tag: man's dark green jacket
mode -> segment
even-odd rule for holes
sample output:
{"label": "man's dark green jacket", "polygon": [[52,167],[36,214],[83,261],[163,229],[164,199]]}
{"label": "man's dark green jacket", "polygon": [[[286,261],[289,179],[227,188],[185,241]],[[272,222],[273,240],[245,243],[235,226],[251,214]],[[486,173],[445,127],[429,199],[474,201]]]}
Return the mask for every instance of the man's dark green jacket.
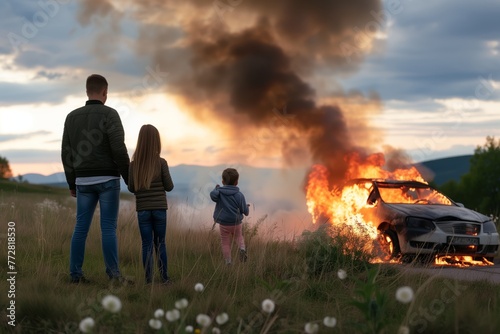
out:
{"label": "man's dark green jacket", "polygon": [[116,110],[104,105],[101,101],[89,100],[86,105],[71,112],[67,115],[64,126],[61,155],[67,182],[71,190],[76,189],[75,181],[77,177],[102,176],[122,176],[126,184],[128,184],[128,178],[129,158],[126,146],[124,142],[124,130],[119,115]]}

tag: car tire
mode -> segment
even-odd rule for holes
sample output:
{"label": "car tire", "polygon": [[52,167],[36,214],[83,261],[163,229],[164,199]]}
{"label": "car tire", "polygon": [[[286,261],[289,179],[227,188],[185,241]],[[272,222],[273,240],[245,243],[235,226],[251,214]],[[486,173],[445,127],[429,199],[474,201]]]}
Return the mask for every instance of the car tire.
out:
{"label": "car tire", "polygon": [[388,261],[395,258],[399,257],[401,252],[400,251],[399,243],[397,235],[395,231],[388,229],[380,233],[379,238],[379,243],[381,251],[381,255],[380,256],[384,261]]}

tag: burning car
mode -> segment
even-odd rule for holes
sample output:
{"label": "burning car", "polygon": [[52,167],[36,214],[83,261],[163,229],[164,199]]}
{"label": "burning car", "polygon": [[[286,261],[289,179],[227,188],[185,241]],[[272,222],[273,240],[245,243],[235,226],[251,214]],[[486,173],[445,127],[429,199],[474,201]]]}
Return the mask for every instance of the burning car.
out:
{"label": "burning car", "polygon": [[[363,202],[352,206],[365,222],[369,223],[378,230],[379,246],[383,254],[381,258],[385,260],[400,258],[406,263],[418,258],[426,262],[431,261],[437,256],[471,256],[476,260],[485,259],[491,262],[498,251],[499,245],[499,235],[492,218],[472,210],[466,208],[461,204],[455,202],[426,183],[415,181],[387,180],[383,179],[363,179],[350,180],[343,189],[351,189],[350,193],[355,193],[357,198],[363,198]],[[349,195],[342,200],[348,200]]]}

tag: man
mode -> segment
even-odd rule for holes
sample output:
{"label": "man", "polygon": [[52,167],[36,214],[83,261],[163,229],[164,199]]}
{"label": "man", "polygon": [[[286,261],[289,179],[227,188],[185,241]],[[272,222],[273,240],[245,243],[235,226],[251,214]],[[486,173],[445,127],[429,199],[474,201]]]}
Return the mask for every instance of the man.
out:
{"label": "man", "polygon": [[107,81],[102,75],[92,74],[86,80],[86,91],[88,99],[85,105],[73,111],[67,115],[64,127],[61,156],[64,169],[71,196],[76,197],[77,206],[76,223],[72,237],[70,253],[70,283],[89,283],[83,274],[82,267],[84,261],[85,245],[87,236],[97,203],[100,205],[100,222],[102,241],[102,248],[107,275],[113,280],[123,281],[119,268],[116,230],[119,205],[120,183],[120,174],[124,179],[125,183],[128,183],[129,156],[124,141],[124,130],[117,111],[104,105],[107,99],[108,85]]}

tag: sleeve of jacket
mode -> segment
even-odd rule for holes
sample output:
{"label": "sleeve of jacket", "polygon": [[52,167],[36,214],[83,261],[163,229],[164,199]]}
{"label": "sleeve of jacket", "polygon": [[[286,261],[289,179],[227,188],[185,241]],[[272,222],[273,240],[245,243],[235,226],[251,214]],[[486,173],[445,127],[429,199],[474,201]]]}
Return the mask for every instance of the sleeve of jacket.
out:
{"label": "sleeve of jacket", "polygon": [[130,160],[128,154],[126,146],[124,140],[124,131],[121,120],[118,113],[112,108],[107,120],[106,124],[106,128],[110,144],[112,157],[118,166],[120,173],[128,186],[129,166]]}
{"label": "sleeve of jacket", "polygon": [[133,169],[133,163],[131,162],[129,166],[128,182],[127,186],[129,191],[133,193],[135,193],[134,188]]}
{"label": "sleeve of jacket", "polygon": [[215,188],[210,192],[210,196],[213,201],[216,202],[218,201],[219,197],[219,190],[217,186],[216,188]]}
{"label": "sleeve of jacket", "polygon": [[250,215],[249,214],[249,209],[246,203],[246,201],[245,197],[241,192],[240,195],[240,209],[242,213],[246,216]]}
{"label": "sleeve of jacket", "polygon": [[61,156],[62,162],[64,169],[66,180],[69,186],[69,189],[74,190],[76,189],[76,175],[74,166],[75,158],[77,158],[73,156],[73,151],[70,144],[69,136],[66,125],[67,119],[65,122],[63,133],[61,151]]}
{"label": "sleeve of jacket", "polygon": [[168,192],[172,190],[174,186],[169,170],[168,164],[166,160],[165,159],[161,159],[161,165],[162,181],[164,189]]}

